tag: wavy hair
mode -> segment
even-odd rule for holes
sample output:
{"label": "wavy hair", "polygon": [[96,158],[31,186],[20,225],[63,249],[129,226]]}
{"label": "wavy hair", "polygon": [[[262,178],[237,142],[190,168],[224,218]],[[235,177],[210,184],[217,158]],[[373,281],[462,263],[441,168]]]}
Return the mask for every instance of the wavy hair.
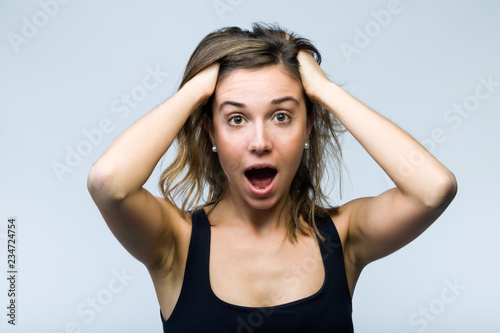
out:
{"label": "wavy hair", "polygon": [[[179,89],[204,68],[216,62],[220,63],[218,83],[236,69],[258,69],[279,64],[284,71],[297,81],[301,82],[297,55],[300,50],[309,50],[320,65],[322,56],[310,41],[284,29],[277,25],[269,25],[254,23],[251,30],[246,30],[236,27],[228,27],[217,30],[209,34],[199,43],[188,62]],[[328,162],[333,161],[338,173],[339,183],[341,168],[341,151],[338,134],[345,131],[339,121],[329,112],[320,105],[309,100],[306,95],[306,108],[308,117],[314,116],[314,122],[309,138],[310,148],[304,151],[300,165],[291,185],[286,205],[287,223],[286,237],[294,243],[297,239],[297,234],[310,235],[310,226],[323,241],[324,237],[318,231],[315,218],[321,215],[333,212],[337,208],[331,207],[321,185],[325,172],[329,172]],[[200,202],[204,198],[207,205],[213,204],[212,210],[221,199],[227,185],[227,178],[220,164],[218,155],[211,152],[212,145],[209,134],[204,127],[204,115],[209,116],[211,120],[213,95],[207,103],[193,111],[177,135],[177,155],[171,164],[163,171],[159,181],[159,188],[165,198],[174,204],[176,198],[182,200],[181,213],[186,217],[190,210],[201,209]]]}

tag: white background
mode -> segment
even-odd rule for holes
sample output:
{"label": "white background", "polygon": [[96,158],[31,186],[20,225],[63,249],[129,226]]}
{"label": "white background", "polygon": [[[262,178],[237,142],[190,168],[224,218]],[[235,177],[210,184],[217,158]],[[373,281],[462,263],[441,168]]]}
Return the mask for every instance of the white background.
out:
{"label": "white background", "polygon": [[[368,266],[359,280],[353,299],[355,332],[455,332],[499,332],[499,219],[498,132],[500,96],[499,1],[401,1],[393,7],[390,1],[265,1],[261,0],[147,1],[39,1],[0,1],[0,269],[0,332],[162,332],[159,307],[147,270],[127,253],[112,235],[87,192],[86,177],[92,164],[124,129],[175,92],[188,59],[198,42],[208,33],[220,27],[234,25],[249,29],[251,21],[275,22],[312,40],[324,57],[323,69],[349,93],[402,127],[422,143],[458,177],[459,193],[447,211],[419,238],[401,250]],[[343,138],[346,169],[341,199],[335,188],[330,196],[336,205],[360,196],[377,195],[393,185],[358,143],[348,134]],[[17,326],[7,324],[7,218],[17,218]],[[149,69],[169,74],[160,75],[153,90],[141,89]],[[137,103],[127,114],[115,110],[125,106],[120,96],[136,93]],[[145,187],[157,195],[158,167]],[[109,129],[100,137],[92,131],[108,120]],[[487,89],[480,78],[497,82]],[[91,298],[97,299],[98,312],[90,306]],[[93,144],[85,137],[85,132],[95,134]],[[452,110],[456,105],[462,105],[462,115]],[[68,152],[80,150],[80,160]],[[125,280],[117,280],[115,275],[125,275]],[[390,18],[381,14],[393,10]]]}

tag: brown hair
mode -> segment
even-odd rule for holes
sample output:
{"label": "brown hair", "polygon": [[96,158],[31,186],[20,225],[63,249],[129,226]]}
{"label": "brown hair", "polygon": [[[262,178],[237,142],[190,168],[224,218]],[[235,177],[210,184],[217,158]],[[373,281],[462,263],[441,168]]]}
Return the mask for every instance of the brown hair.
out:
{"label": "brown hair", "polygon": [[[254,23],[251,30],[244,30],[237,27],[222,28],[207,35],[198,45],[189,60],[179,89],[204,68],[216,62],[220,63],[218,82],[228,76],[233,70],[243,68],[257,69],[278,64],[293,78],[301,82],[297,55],[300,50],[308,50],[313,54],[317,62],[321,64],[321,57],[317,49],[306,39],[286,31],[282,27]],[[328,167],[328,160],[334,161],[340,176],[341,150],[337,134],[345,131],[338,120],[329,112],[318,104],[312,102],[306,97],[306,108],[308,116],[314,115],[314,124],[309,138],[310,148],[304,152],[300,165],[291,185],[287,202],[287,238],[293,242],[297,239],[297,232],[303,235],[310,235],[310,229],[301,222],[301,218],[311,227],[320,238],[325,239],[319,234],[314,217],[336,210],[329,203],[321,187],[323,176]],[[202,208],[197,206],[203,197],[203,190],[208,184],[207,204],[214,204],[213,208],[220,200],[227,186],[227,178],[220,164],[217,154],[212,154],[210,137],[204,126],[204,115],[212,116],[212,97],[207,104],[194,110],[176,137],[178,148],[177,157],[162,173],[159,183],[160,190],[165,198],[174,204],[174,198],[182,198],[181,212],[186,215],[189,210]]]}

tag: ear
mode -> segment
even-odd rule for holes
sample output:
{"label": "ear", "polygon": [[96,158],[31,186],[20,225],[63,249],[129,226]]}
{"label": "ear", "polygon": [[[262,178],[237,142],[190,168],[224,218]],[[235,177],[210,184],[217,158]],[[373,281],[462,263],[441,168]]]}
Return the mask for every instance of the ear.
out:
{"label": "ear", "polygon": [[204,115],[204,127],[205,129],[208,133],[213,146],[214,144],[215,146],[215,142],[213,134],[213,128],[212,121],[206,113]]}
{"label": "ear", "polygon": [[314,123],[315,117],[314,119],[314,114],[315,113],[311,112],[307,119],[307,138],[309,139]]}

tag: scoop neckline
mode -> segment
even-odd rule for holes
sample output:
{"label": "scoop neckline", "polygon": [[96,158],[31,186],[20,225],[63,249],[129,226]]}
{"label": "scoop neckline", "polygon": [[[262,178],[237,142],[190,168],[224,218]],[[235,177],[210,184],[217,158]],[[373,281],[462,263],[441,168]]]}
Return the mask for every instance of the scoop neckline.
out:
{"label": "scoop neckline", "polygon": [[210,262],[211,228],[210,221],[203,207],[201,210],[204,218],[208,224],[209,232],[207,257],[208,255],[207,272],[207,281],[208,285],[209,293],[216,301],[226,306],[237,309],[241,310],[252,311],[263,309],[281,309],[288,308],[301,305],[309,302],[315,299],[323,294],[327,284],[328,279],[328,275],[327,268],[323,259],[324,255],[322,247],[319,243],[320,241],[316,235],[320,249],[320,250],[324,271],[324,280],[322,285],[320,289],[314,293],[310,295],[303,298],[285,303],[272,306],[262,307],[253,307],[234,304],[225,301],[218,297],[214,292],[211,286],[210,275]]}

